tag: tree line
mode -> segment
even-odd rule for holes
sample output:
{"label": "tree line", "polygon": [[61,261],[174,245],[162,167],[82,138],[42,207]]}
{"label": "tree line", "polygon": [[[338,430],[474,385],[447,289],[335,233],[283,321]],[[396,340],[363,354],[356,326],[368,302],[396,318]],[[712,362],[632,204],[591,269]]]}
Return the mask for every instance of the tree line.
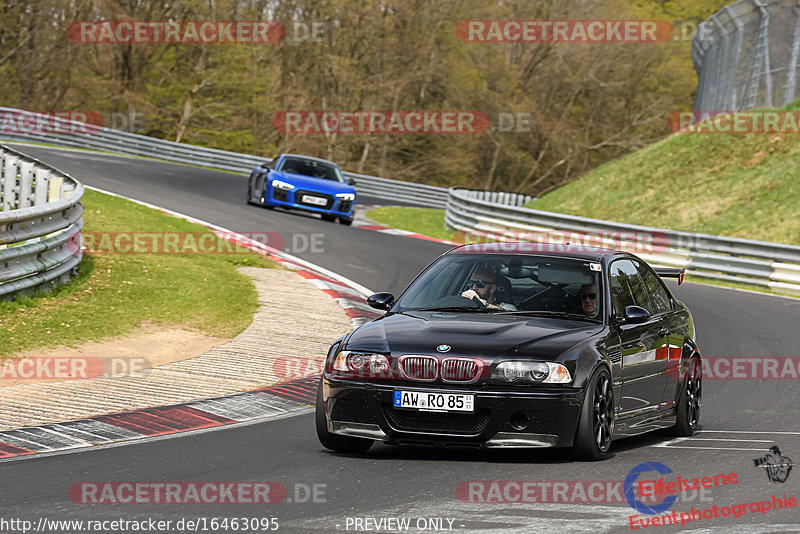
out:
{"label": "tree line", "polygon": [[[696,85],[686,30],[726,4],[721,0],[366,0],[182,0],[168,3],[151,0],[35,0],[31,2],[0,0],[0,83],[3,106],[40,111],[84,110],[132,117],[113,126],[149,136],[270,157],[282,152],[304,153],[336,160],[345,170],[431,184],[543,194],[608,161],[669,135],[666,118],[671,111],[691,109]],[[685,22],[673,39],[662,42],[476,42],[464,38],[464,22],[495,20],[657,20]],[[474,111],[491,119],[491,126],[467,133],[344,131],[286,132],[275,120],[288,111],[382,112],[386,113]],[[81,21],[277,21],[277,26],[254,26],[251,33],[265,32],[274,42],[102,42],[79,30]],[[230,26],[215,31],[230,32]]]}

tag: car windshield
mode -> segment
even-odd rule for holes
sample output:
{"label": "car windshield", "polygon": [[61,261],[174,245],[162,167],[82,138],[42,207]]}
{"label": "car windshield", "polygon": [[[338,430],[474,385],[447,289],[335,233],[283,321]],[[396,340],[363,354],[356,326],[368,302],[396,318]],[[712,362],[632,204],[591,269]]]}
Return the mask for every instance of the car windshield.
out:
{"label": "car windshield", "polygon": [[286,157],[280,165],[279,171],[340,182],[344,182],[341,172],[336,166],[315,160],[293,157]]}
{"label": "car windshield", "polygon": [[396,312],[429,310],[470,312],[475,311],[534,316],[597,320],[602,317],[602,280],[600,264],[584,260],[544,256],[522,255],[451,254],[440,258],[420,275],[398,300],[392,310]]}

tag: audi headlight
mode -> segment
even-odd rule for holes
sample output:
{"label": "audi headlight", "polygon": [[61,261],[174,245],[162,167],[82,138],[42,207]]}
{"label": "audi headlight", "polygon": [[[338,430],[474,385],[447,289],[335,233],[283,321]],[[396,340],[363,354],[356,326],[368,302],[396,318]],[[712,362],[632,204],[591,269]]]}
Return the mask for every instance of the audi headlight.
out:
{"label": "audi headlight", "polygon": [[290,190],[295,188],[295,186],[289,183],[279,180],[276,179],[272,180],[272,186],[279,189],[286,190]]}
{"label": "audi headlight", "polygon": [[333,363],[333,369],[338,374],[349,375],[353,375],[364,378],[389,378],[391,368],[389,358],[385,355],[367,352],[355,351],[341,351],[336,356]]}
{"label": "audi headlight", "polygon": [[492,378],[499,381],[510,382],[547,383],[567,384],[573,381],[568,370],[563,364],[551,362],[534,362],[510,361],[508,362],[503,362],[496,366],[492,374]]}
{"label": "audi headlight", "polygon": [[346,201],[351,201],[355,199],[355,194],[353,193],[338,193],[335,195],[338,199]]}

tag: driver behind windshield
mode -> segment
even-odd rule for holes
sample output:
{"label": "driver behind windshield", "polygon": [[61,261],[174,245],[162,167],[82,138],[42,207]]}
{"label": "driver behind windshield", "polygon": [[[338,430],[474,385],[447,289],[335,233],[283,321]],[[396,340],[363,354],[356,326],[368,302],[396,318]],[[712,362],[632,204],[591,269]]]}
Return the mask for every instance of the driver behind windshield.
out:
{"label": "driver behind windshield", "polygon": [[487,268],[478,267],[472,274],[467,284],[467,289],[461,293],[461,296],[473,300],[477,298],[484,306],[493,309],[504,309],[516,311],[516,307],[512,304],[508,303],[501,303],[498,306],[495,302],[495,298],[497,287],[497,280],[493,271]]}

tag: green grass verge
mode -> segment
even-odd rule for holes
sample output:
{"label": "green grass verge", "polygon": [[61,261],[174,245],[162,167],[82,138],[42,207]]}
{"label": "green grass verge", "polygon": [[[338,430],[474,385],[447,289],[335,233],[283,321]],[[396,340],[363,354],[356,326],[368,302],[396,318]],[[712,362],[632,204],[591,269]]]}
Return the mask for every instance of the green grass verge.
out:
{"label": "green grass verge", "polygon": [[[145,321],[162,326],[174,325],[221,337],[233,337],[249,326],[258,305],[256,292],[250,279],[236,271],[237,266],[276,267],[271,261],[256,253],[228,254],[85,254],[78,276],[48,295],[21,297],[14,301],[0,302],[0,357],[29,349],[66,345],[74,346],[86,341],[117,337],[132,332]],[[84,199],[84,232],[206,232],[205,228],[123,199],[87,190]]]}
{"label": "green grass verge", "polygon": [[380,224],[417,233],[431,237],[452,241],[458,239],[456,233],[446,228],[444,220],[445,210],[441,209],[415,208],[409,207],[385,206],[368,211],[365,216]]}
{"label": "green grass verge", "polygon": [[797,175],[800,162],[800,134],[731,134],[685,133],[675,135],[598,168],[577,180],[527,204],[530,208],[641,225],[800,245],[800,180]]}

